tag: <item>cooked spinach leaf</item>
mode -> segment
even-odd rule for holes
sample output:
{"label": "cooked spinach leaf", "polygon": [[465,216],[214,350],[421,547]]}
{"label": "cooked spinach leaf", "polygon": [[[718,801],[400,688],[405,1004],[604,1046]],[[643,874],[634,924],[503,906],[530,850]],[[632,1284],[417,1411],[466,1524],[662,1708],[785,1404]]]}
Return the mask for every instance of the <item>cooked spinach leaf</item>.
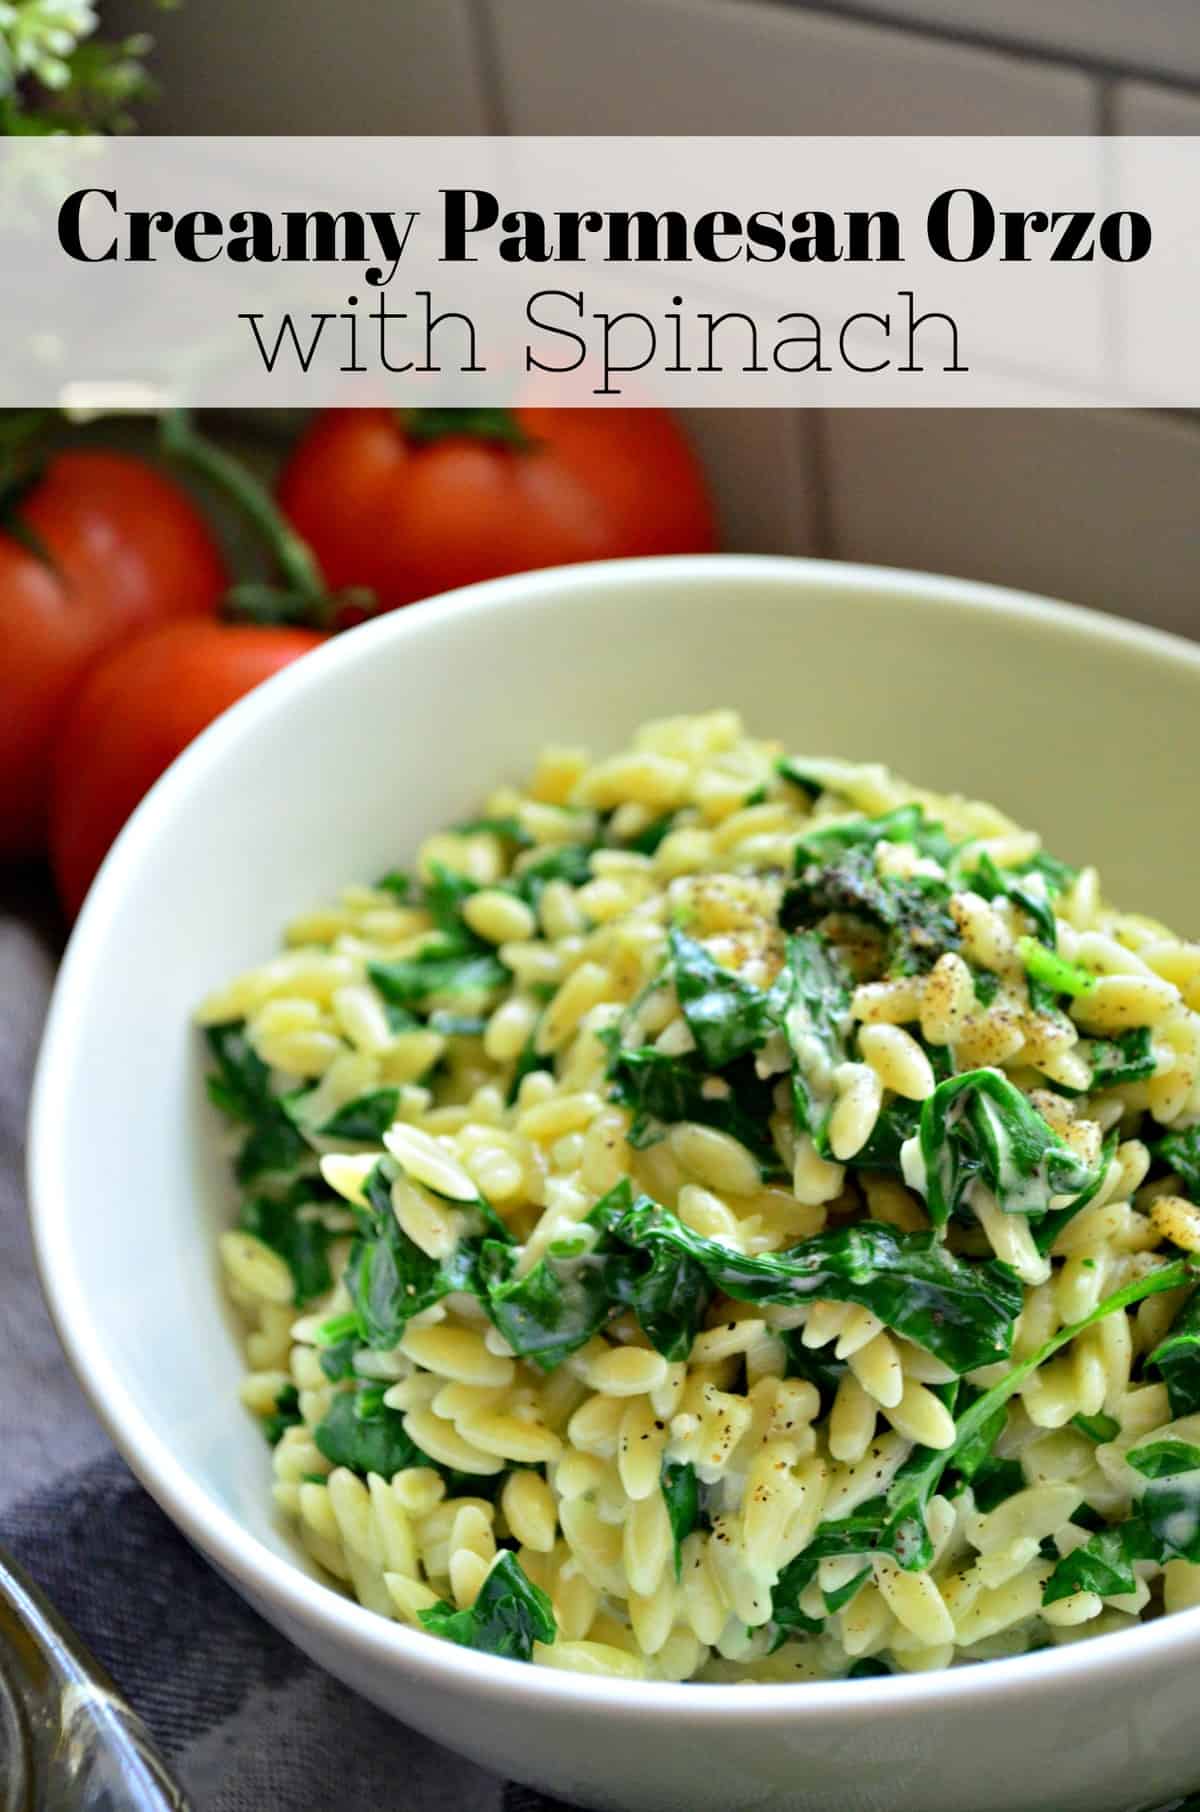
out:
{"label": "cooked spinach leaf", "polygon": [[860,920],[880,932],[885,942],[885,969],[893,976],[927,971],[943,953],[959,948],[959,931],[948,909],[951,891],[947,882],[932,876],[901,878],[877,874],[872,848],[855,844],[823,863],[811,859],[810,839],[797,845],[797,875],[785,893],[780,911],[780,922],[785,930],[812,928],[831,915]]}
{"label": "cooked spinach leaf", "polygon": [[1028,999],[1031,1010],[1036,1014],[1049,1015],[1057,1013],[1060,1009],[1060,996],[1054,989],[1038,979],[1034,973],[1029,972],[1026,976]]}
{"label": "cooked spinach leaf", "polygon": [[433,1470],[445,1481],[450,1494],[468,1492],[476,1496],[490,1496],[498,1487],[501,1475],[468,1474],[446,1466],[425,1452],[405,1433],[404,1412],[390,1408],[383,1400],[386,1386],[358,1383],[335,1393],[325,1416],[314,1431],[314,1441],[321,1452],[334,1466],[344,1466],[363,1477],[372,1472],[390,1481],[397,1471],[418,1467]]}
{"label": "cooked spinach leaf", "polygon": [[369,1092],[344,1104],[317,1130],[319,1136],[377,1145],[396,1119],[400,1091],[394,1087],[384,1087]]}
{"label": "cooked spinach leaf", "polygon": [[1077,1195],[1097,1185],[1099,1175],[1071,1150],[1016,1086],[995,1069],[982,1068],[954,1076],[940,1083],[921,1107],[918,1137],[919,1166],[910,1162],[909,1175],[925,1197],[931,1220],[939,1229],[960,1209],[971,1183],[982,1179],[1004,1211],[1037,1217],[1049,1213],[1053,1196]]}
{"label": "cooked spinach leaf", "polygon": [[511,882],[514,889],[526,902],[536,908],[542,890],[549,881],[562,880],[574,887],[582,886],[592,879],[591,858],[596,846],[591,844],[568,843],[551,846],[524,860]]}
{"label": "cooked spinach leaf", "polygon": [[777,774],[804,793],[809,804],[813,804],[827,788],[825,781],[811,773],[801,761],[791,757],[786,757],[776,760],[775,767]]}
{"label": "cooked spinach leaf", "polygon": [[496,954],[488,948],[460,949],[454,941],[443,937],[432,940],[417,956],[367,964],[370,981],[389,1005],[428,1011],[447,999],[486,1000],[510,980],[509,972]]}
{"label": "cooked spinach leaf", "polygon": [[515,816],[483,816],[456,823],[452,828],[455,833],[463,836],[482,833],[490,833],[521,848],[531,847],[533,840]]}
{"label": "cooked spinach leaf", "polygon": [[275,1111],[264,1116],[249,1133],[234,1162],[234,1173],[239,1182],[248,1183],[264,1176],[284,1176],[312,1158],[311,1149],[281,1103]]}
{"label": "cooked spinach leaf", "polygon": [[839,1385],[848,1368],[846,1361],[836,1359],[831,1347],[813,1348],[804,1347],[801,1328],[785,1332],[782,1337],[788,1356],[786,1377],[803,1377],[817,1388],[821,1401],[821,1415],[828,1415]]}
{"label": "cooked spinach leaf", "polygon": [[359,1321],[356,1313],[350,1312],[325,1321],[317,1332],[317,1352],[322,1371],[330,1381],[338,1382],[355,1378],[354,1361],[363,1344],[359,1332]]}
{"label": "cooked spinach leaf", "polygon": [[1104,1528],[1060,1561],[1046,1583],[1042,1600],[1043,1605],[1049,1605],[1083,1591],[1091,1591],[1104,1598],[1135,1591],[1136,1581],[1126,1543],[1127,1524]]}
{"label": "cooked spinach leaf", "polygon": [[1019,866],[1016,871],[1026,874],[1040,874],[1046,882],[1048,890],[1055,895],[1066,892],[1078,878],[1078,870],[1045,851],[1040,851]]}
{"label": "cooked spinach leaf", "polygon": [[769,1005],[766,993],[716,961],[702,945],[673,926],[668,931],[671,970],[679,1005],[702,1060],[710,1070],[721,1070],[736,1059],[761,1047],[769,1028]]}
{"label": "cooked spinach leaf", "polygon": [[326,1197],[326,1188],[319,1177],[312,1180],[301,1179],[281,1195],[256,1194],[244,1200],[239,1211],[239,1228],[256,1236],[286,1261],[294,1279],[294,1302],[299,1307],[329,1291],[332,1281],[327,1251],[334,1236],[312,1212],[314,1205]]}
{"label": "cooked spinach leaf", "polygon": [[916,1135],[920,1118],[920,1103],[897,1096],[885,1102],[879,1113],[868,1141],[848,1162],[851,1168],[877,1171],[902,1176],[902,1150],[905,1143]]}
{"label": "cooked spinach leaf", "polygon": [[554,1056],[539,1053],[537,1049],[537,1039],[540,1019],[534,1025],[516,1061],[506,1095],[506,1105],[511,1106],[516,1102],[522,1082],[526,1076],[537,1071],[554,1071]]}
{"label": "cooked spinach leaf", "polygon": [[[960,1373],[994,1361],[1009,1352],[1013,1322],[1023,1302],[1023,1289],[1013,1273],[995,1262],[971,1263],[955,1258],[933,1233],[902,1234],[889,1225],[868,1221],[822,1233],[786,1251],[753,1256],[742,1254],[694,1232],[645,1196],[629,1206],[599,1204],[590,1218],[630,1253],[624,1297],[638,1313],[637,1285],[644,1274],[664,1297],[670,1280],[672,1302],[681,1308],[702,1281],[735,1300],[793,1306],[816,1297],[856,1303],[871,1309],[885,1324],[923,1346]],[[609,1276],[621,1274],[614,1264]]]}
{"label": "cooked spinach leaf", "polygon": [[243,1021],[237,1020],[205,1028],[205,1040],[219,1068],[205,1079],[209,1099],[228,1117],[252,1124],[265,1109],[276,1105],[276,1100],[270,1088],[270,1071],[247,1040]]}
{"label": "cooked spinach leaf", "polygon": [[1152,1031],[1144,1026],[1132,1029],[1112,1039],[1086,1039],[1079,1042],[1077,1049],[1092,1069],[1090,1089],[1094,1091],[1147,1079],[1154,1074],[1156,1063],[1152,1048]]}
{"label": "cooked spinach leaf", "polygon": [[1129,1464],[1147,1480],[1135,1513],[1119,1525],[1104,1527],[1057,1565],[1046,1586],[1042,1602],[1048,1605],[1077,1591],[1090,1590],[1105,1598],[1134,1591],[1137,1582],[1132,1562],[1149,1559],[1161,1564],[1177,1558],[1200,1564],[1200,1448],[1182,1441],[1167,1438],[1132,1450],[1126,1456]]}
{"label": "cooked spinach leaf", "polygon": [[553,1246],[524,1275],[517,1275],[513,1248],[491,1240],[484,1242],[478,1263],[483,1299],[491,1320],[518,1356],[532,1360],[547,1371],[582,1346],[611,1319],[616,1310],[608,1284],[604,1257],[587,1249],[578,1252],[557,1250]]}
{"label": "cooked spinach leaf", "polygon": [[[796,872],[811,862],[825,862],[842,851],[853,849],[872,852],[880,842],[914,844],[921,855],[944,863],[952,853],[954,845],[939,822],[927,819],[920,804],[912,802],[875,817],[859,816],[816,827],[805,835],[797,845]],[[807,788],[810,784],[793,763],[779,763],[778,771],[786,778]]]}
{"label": "cooked spinach leaf", "polygon": [[1196,1291],[1185,1302],[1166,1336],[1147,1358],[1146,1365],[1157,1372],[1166,1384],[1172,1416],[1176,1418],[1200,1412],[1200,1291]]}
{"label": "cooked spinach leaf", "polygon": [[1095,1198],[1103,1184],[1120,1140],[1119,1127],[1114,1127],[1106,1139],[1095,1170],[1093,1182],[1064,1207],[1049,1212],[1033,1222],[1031,1230],[1037,1250],[1044,1254],[1051,1251],[1062,1229]]}
{"label": "cooked spinach leaf", "polygon": [[[772,1593],[772,1622],[789,1633],[816,1633],[822,1624],[800,1609],[799,1601],[815,1578],[821,1561],[828,1558],[850,1558],[869,1555],[874,1550],[883,1514],[884,1500],[876,1497],[845,1518],[831,1520],[820,1525],[809,1544],[781,1571]],[[863,1579],[860,1574],[853,1583],[855,1591]]]}
{"label": "cooked spinach leaf", "polygon": [[491,1568],[472,1607],[458,1611],[445,1600],[419,1613],[422,1625],[432,1633],[466,1647],[510,1659],[528,1662],[532,1657],[534,1643],[553,1644],[558,1629],[549,1597],[526,1577],[514,1553],[505,1550]]}
{"label": "cooked spinach leaf", "polygon": [[485,950],[491,947],[469,930],[462,918],[462,908],[468,899],[481,890],[479,884],[468,876],[434,862],[424,889],[423,904],[433,918],[435,926],[447,938],[461,945],[462,949]]}
{"label": "cooked spinach leaf", "polygon": [[1200,1448],[1178,1439],[1165,1439],[1148,1443],[1126,1453],[1126,1462],[1147,1479],[1158,1480],[1200,1470]]}
{"label": "cooked spinach leaf", "polygon": [[1082,1504],[1074,1511],[1071,1520],[1080,1527],[1092,1533],[1098,1533],[1107,1525],[1104,1518],[1088,1504]]}
{"label": "cooked spinach leaf", "polygon": [[765,1176],[781,1174],[783,1167],[770,1135],[768,1122],[773,1109],[773,1084],[756,1075],[752,1059],[743,1058],[730,1065],[721,1077],[711,1078],[697,1052],[676,1056],[648,1046],[631,1049],[620,1046],[618,1027],[601,1034],[610,1051],[607,1076],[612,1086],[612,1098],[634,1110],[628,1143],[639,1150],[663,1137],[669,1125],[685,1120],[711,1126],[729,1134],[751,1150]]}
{"label": "cooked spinach leaf", "polygon": [[399,904],[415,904],[419,900],[420,892],[412,875],[405,871],[392,869],[388,871],[377,880],[375,885],[378,890],[390,893]]}
{"label": "cooked spinach leaf", "polygon": [[827,1126],[833,1103],[832,1072],[845,1058],[850,1026],[850,980],[839,954],[818,932],[805,931],[788,938],[784,966],[770,993],[771,1013],[783,1032],[791,1054],[793,1111],[797,1130],[809,1133],[821,1153],[828,1153]]}
{"label": "cooked spinach leaf", "polygon": [[665,1242],[644,1247],[637,1240],[637,1253],[610,1253],[606,1271],[608,1287],[617,1303],[630,1309],[655,1350],[672,1362],[686,1359],[712,1296],[704,1266],[687,1252]]}
{"label": "cooked spinach leaf", "polygon": [[976,1001],[981,1006],[986,1008],[993,1003],[1000,988],[1000,976],[990,971],[969,964]]}
{"label": "cooked spinach leaf", "polygon": [[363,1346],[356,1332],[319,1348],[318,1358],[323,1374],[331,1381],[337,1382],[355,1378],[354,1359]]}
{"label": "cooked spinach leaf", "polygon": [[[511,1253],[486,1241],[472,1281],[455,1280],[455,1287],[474,1287],[484,1298],[493,1320],[517,1351],[549,1369],[595,1334],[618,1308],[629,1308],[657,1351],[672,1360],[686,1357],[714,1291],[748,1302],[790,1304],[821,1297],[859,1303],[963,1373],[1006,1354],[1022,1299],[1020,1284],[1003,1266],[957,1260],[932,1234],[901,1234],[885,1224],[867,1222],[822,1234],[783,1253],[746,1256],[695,1233],[647,1197],[635,1198],[626,1178],[592,1209],[586,1225],[591,1248],[548,1253],[524,1276],[515,1276]],[[421,1307],[445,1292],[441,1274],[414,1283],[413,1296]],[[389,1311],[399,1291],[389,1276],[383,1304]]]}
{"label": "cooked spinach leaf", "polygon": [[1179,1473],[1162,1473],[1148,1482],[1142,1497],[1141,1517],[1133,1518],[1133,1528],[1146,1531],[1135,1557],[1139,1560],[1156,1560],[1160,1566],[1169,1560],[1187,1560],[1193,1566],[1200,1564],[1200,1471],[1180,1465]]}
{"label": "cooked spinach leaf", "polygon": [[1151,1147],[1152,1155],[1179,1177],[1185,1197],[1200,1206],[1200,1124],[1179,1132],[1172,1132]]}
{"label": "cooked spinach leaf", "polygon": [[1116,1419],[1106,1414],[1101,1413],[1091,1416],[1076,1414],[1072,1419],[1072,1424],[1096,1444],[1111,1442],[1120,1433],[1120,1424]]}
{"label": "cooked spinach leaf", "polygon": [[678,815],[673,812],[664,815],[653,821],[635,836],[624,841],[620,846],[633,852],[650,856],[655,854],[662,843],[674,827]]}
{"label": "cooked spinach leaf", "polygon": [[823,1619],[813,1618],[799,1608],[799,1597],[810,1581],[806,1580],[798,1590],[781,1574],[772,1591],[773,1612],[771,1621],[775,1629],[775,1636],[768,1653],[773,1653],[786,1642],[800,1635],[819,1634],[823,1628]]}
{"label": "cooked spinach leaf", "polygon": [[682,1569],[682,1546],[688,1535],[701,1525],[700,1493],[695,1471],[691,1463],[664,1463],[661,1474],[660,1487],[666,1505],[673,1537],[675,1578],[679,1581]]}
{"label": "cooked spinach leaf", "polygon": [[[981,1464],[971,1480],[971,1486],[977,1511],[985,1515],[1025,1486],[1025,1477],[1018,1461],[989,1458]],[[956,1469],[962,1472],[962,1456],[958,1455]]]}
{"label": "cooked spinach leaf", "polygon": [[393,1033],[399,1033],[424,1029],[425,1022],[420,1015],[410,1009],[385,1001],[384,1010],[389,1029]]}
{"label": "cooked spinach leaf", "polygon": [[[1000,897],[1007,897],[1024,912],[1034,925],[1042,948],[1054,951],[1057,944],[1057,928],[1050,885],[1043,871],[1032,870],[1027,866],[1003,870],[985,851],[964,877],[972,889],[989,902]],[[1045,886],[1030,881],[1031,873],[1040,876]]]}
{"label": "cooked spinach leaf", "polygon": [[483,1014],[454,1013],[445,1009],[436,1009],[430,1013],[427,1023],[429,1029],[447,1036],[480,1037],[486,1029],[487,1019]]}
{"label": "cooked spinach leaf", "polygon": [[784,894],[780,910],[780,924],[785,930],[810,929],[830,915],[843,915],[860,919],[886,933],[895,921],[895,904],[889,897],[887,881],[877,873],[871,849],[852,845],[842,850],[832,849],[818,860],[806,843],[797,844],[795,876]]}
{"label": "cooked spinach leaf", "polygon": [[364,1385],[335,1393],[326,1414],[314,1432],[314,1440],[321,1453],[335,1466],[344,1466],[360,1476],[375,1473],[389,1481],[398,1471],[411,1467],[432,1467],[444,1473],[411,1439],[403,1428],[403,1413],[383,1404],[383,1387]]}
{"label": "cooked spinach leaf", "polygon": [[512,1249],[485,1240],[480,1255],[477,1277],[490,1318],[517,1353],[549,1371],[599,1331],[622,1307],[630,1307],[658,1350],[673,1360],[687,1355],[711,1293],[703,1270],[687,1259],[658,1249],[633,1255],[611,1232],[634,1207],[633,1189],[624,1178],[591,1211],[576,1240],[555,1245],[525,1274],[518,1274]]}
{"label": "cooked spinach leaf", "polygon": [[459,1290],[479,1294],[478,1267],[479,1239],[463,1239],[447,1259],[433,1259],[404,1233],[391,1206],[391,1185],[399,1171],[393,1160],[385,1157],[377,1163],[363,1187],[368,1207],[356,1211],[360,1229],[352,1244],[345,1279],[357,1315],[360,1334],[366,1345],[382,1348],[395,1347],[411,1317],[441,1300],[446,1295]]}
{"label": "cooked spinach leaf", "polygon": [[275,1446],[289,1427],[301,1425],[303,1418],[299,1409],[299,1396],[296,1387],[290,1383],[283,1386],[277,1394],[273,1410],[263,1420],[263,1431],[270,1445]]}
{"label": "cooked spinach leaf", "polygon": [[842,1585],[833,1591],[827,1591],[822,1588],[822,1596],[827,1615],[832,1615],[844,1608],[853,1599],[864,1584],[871,1578],[872,1569],[869,1562]]}
{"label": "cooked spinach leaf", "polygon": [[312,1155],[306,1140],[287,1112],[283,1097],[272,1093],[269,1069],[249,1044],[242,1020],[206,1027],[205,1038],[218,1069],[205,1079],[209,1099],[226,1116],[247,1125],[250,1129],[233,1164],[236,1178],[246,1184],[264,1175],[291,1173]]}

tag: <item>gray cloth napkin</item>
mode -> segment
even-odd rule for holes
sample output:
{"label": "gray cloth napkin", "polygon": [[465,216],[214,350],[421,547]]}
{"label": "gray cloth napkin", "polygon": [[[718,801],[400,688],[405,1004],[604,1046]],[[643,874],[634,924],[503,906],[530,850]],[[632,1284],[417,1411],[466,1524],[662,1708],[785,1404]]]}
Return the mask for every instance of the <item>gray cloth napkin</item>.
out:
{"label": "gray cloth napkin", "polygon": [[33,1263],[24,1198],[24,1133],[31,1073],[53,976],[53,938],[36,906],[0,917],[0,1351],[0,1536],[117,1680],[190,1790],[198,1812],[475,1812],[556,1812],[551,1802],[524,1788],[510,1786],[382,1715],[312,1664],[228,1589],[139,1487],[95,1420],[64,1359],[44,1306]]}

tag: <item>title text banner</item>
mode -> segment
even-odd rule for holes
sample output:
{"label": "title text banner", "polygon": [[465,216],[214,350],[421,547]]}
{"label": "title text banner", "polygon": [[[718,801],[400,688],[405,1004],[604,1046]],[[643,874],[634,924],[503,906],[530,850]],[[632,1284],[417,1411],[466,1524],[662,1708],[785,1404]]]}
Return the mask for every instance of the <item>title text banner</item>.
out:
{"label": "title text banner", "polygon": [[954,406],[1200,406],[1200,138],[242,139],[10,140],[0,145],[1,395],[9,405],[175,400],[205,405],[391,405]]}

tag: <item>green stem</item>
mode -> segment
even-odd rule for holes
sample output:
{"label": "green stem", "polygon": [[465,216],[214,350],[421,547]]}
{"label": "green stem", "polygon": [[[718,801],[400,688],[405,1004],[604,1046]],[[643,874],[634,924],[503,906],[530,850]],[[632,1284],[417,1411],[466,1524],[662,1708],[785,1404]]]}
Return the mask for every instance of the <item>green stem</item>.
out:
{"label": "green stem", "polygon": [[408,408],[399,413],[406,436],[413,442],[427,444],[448,437],[477,439],[517,451],[528,451],[535,445],[510,408],[435,408]]}
{"label": "green stem", "polygon": [[30,448],[57,419],[58,411],[43,408],[31,409],[0,409],[0,468],[6,478],[23,469],[21,462],[25,459]]}
{"label": "green stem", "polygon": [[1085,996],[1094,990],[1097,978],[1077,964],[1070,962],[1031,937],[1023,936],[1017,940],[1017,951],[1028,974],[1056,993],[1064,993],[1077,998]]}
{"label": "green stem", "polygon": [[196,431],[188,411],[177,409],[167,412],[161,423],[161,445],[168,455],[212,485],[250,525],[284,581],[290,604],[316,622],[326,614],[329,603],[328,590],[312,552],[287,522],[267,490],[246,469],[242,463]]}
{"label": "green stem", "polygon": [[1086,1330],[1113,1313],[1125,1309],[1151,1295],[1183,1286],[1196,1279],[1197,1273],[1188,1260],[1174,1261],[1133,1281],[1103,1300],[1087,1316],[1062,1328],[1031,1355],[1019,1363],[972,1404],[959,1421],[954,1447],[943,1451],[947,1462],[981,1429],[995,1411],[1010,1398],[1039,1366]]}
{"label": "green stem", "polygon": [[1197,1267],[1182,1258],[1136,1279],[1103,1300],[1086,1317],[1065,1326],[975,1400],[956,1422],[955,1440],[949,1448],[929,1450],[925,1459],[900,1472],[888,1493],[888,1509],[893,1513],[883,1533],[890,1535],[901,1566],[920,1569],[928,1564],[929,1540],[924,1521],[925,1506],[959,1453],[975,1438],[1037,1368],[1091,1326],[1149,1296],[1196,1281]]}

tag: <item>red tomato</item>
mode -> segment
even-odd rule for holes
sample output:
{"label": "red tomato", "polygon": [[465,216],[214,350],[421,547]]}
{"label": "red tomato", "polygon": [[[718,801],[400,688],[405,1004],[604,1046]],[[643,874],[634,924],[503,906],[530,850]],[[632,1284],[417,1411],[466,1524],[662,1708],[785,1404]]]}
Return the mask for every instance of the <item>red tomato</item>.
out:
{"label": "red tomato", "polygon": [[325,638],[307,629],[253,626],[208,620],[163,625],[111,652],[86,679],[68,720],[54,767],[50,845],[55,877],[63,904],[70,913],[76,912],[109,846],[146,791],[188,743],[222,711],[269,676],[318,645]]}
{"label": "red tomato", "polygon": [[80,449],[54,455],[17,508],[18,531],[0,530],[0,858],[32,853],[43,843],[54,748],[66,712],[87,668],[108,648],[162,619],[214,612],[228,582],[222,557],[200,514],[177,486],[134,457]]}
{"label": "red tomato", "polygon": [[331,411],[319,415],[293,453],[281,480],[280,497],[288,516],[317,556],[330,587],[367,586],[383,608],[392,608],[458,585],[520,570],[607,557],[711,550],[716,543],[713,510],[698,462],[671,417],[661,410],[526,409],[486,414],[513,420],[528,444],[514,445],[466,431],[422,440],[419,419],[413,437],[406,433],[403,414],[385,409]]}

